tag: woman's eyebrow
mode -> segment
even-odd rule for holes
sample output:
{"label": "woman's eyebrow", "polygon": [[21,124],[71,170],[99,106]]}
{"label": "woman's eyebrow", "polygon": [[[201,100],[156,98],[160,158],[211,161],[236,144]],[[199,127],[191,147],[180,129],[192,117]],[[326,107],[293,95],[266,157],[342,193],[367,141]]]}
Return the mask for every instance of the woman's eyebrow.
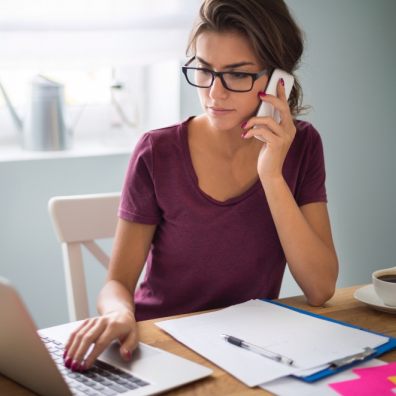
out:
{"label": "woman's eyebrow", "polygon": [[[227,65],[224,66],[224,69],[237,68],[243,66],[251,65],[255,65],[255,63],[251,62],[238,62],[240,63],[236,63]],[[196,59],[201,63],[206,66],[212,67],[212,65],[201,58],[197,56]]]}

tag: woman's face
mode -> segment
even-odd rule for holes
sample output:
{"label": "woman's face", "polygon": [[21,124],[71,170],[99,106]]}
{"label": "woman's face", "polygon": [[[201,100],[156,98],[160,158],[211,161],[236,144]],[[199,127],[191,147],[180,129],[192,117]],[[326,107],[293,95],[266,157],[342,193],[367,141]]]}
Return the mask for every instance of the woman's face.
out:
{"label": "woman's face", "polygon": [[[215,128],[219,130],[230,130],[235,128],[239,128],[241,124],[254,114],[260,102],[258,93],[264,89],[268,79],[268,75],[264,75],[255,81],[252,90],[248,92],[233,92],[226,89],[219,78],[215,78],[212,87],[208,88],[198,88],[199,98],[210,124]],[[236,32],[226,32],[222,33],[208,32],[203,32],[198,37],[196,43],[196,67],[202,67],[216,71],[232,71],[254,73],[261,71],[264,67],[259,62],[254,53],[247,38]]]}

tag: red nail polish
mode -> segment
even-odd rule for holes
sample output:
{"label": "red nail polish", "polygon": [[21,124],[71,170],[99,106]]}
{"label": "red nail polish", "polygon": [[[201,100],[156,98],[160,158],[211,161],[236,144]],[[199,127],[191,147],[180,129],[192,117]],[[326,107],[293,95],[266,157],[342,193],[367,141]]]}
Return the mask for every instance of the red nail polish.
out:
{"label": "red nail polish", "polygon": [[266,93],[264,91],[260,91],[259,94],[260,97],[262,97],[266,96]]}
{"label": "red nail polish", "polygon": [[72,363],[72,359],[69,357],[67,358],[66,359],[64,363],[67,368],[70,368]]}
{"label": "red nail polish", "polygon": [[129,361],[131,358],[131,353],[132,352],[128,351],[126,353],[126,357]]}
{"label": "red nail polish", "polygon": [[247,133],[247,131],[246,131],[241,134],[241,138],[245,138],[245,137]]}
{"label": "red nail polish", "polygon": [[84,372],[86,370],[86,366],[85,361],[83,361],[80,366],[79,369],[80,372]]}
{"label": "red nail polish", "polygon": [[244,129],[246,127],[247,123],[247,121],[246,121],[241,124],[241,128]]}
{"label": "red nail polish", "polygon": [[282,77],[280,80],[282,86],[284,86],[285,82],[284,84],[284,80]]}
{"label": "red nail polish", "polygon": [[75,372],[76,371],[78,371],[80,366],[79,362],[75,361],[73,361],[70,368],[71,368],[71,370]]}
{"label": "red nail polish", "polygon": [[68,351],[65,349],[63,356],[63,359],[65,359],[67,355]]}

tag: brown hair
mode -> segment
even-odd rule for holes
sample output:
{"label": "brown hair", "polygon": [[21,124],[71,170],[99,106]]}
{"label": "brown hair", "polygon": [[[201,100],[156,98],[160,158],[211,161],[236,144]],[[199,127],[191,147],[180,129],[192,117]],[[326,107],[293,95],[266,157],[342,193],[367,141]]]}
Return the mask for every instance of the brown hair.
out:
{"label": "brown hair", "polygon": [[[200,8],[200,12],[190,35],[187,48],[187,55],[191,50],[195,52],[196,39],[202,32],[207,31],[221,32],[236,31],[246,36],[263,65],[271,70],[279,67],[292,75],[298,66],[303,50],[303,34],[295,22],[283,0],[204,0]],[[288,101],[292,114],[296,115],[305,109],[302,105],[302,89],[295,75],[295,82]]]}

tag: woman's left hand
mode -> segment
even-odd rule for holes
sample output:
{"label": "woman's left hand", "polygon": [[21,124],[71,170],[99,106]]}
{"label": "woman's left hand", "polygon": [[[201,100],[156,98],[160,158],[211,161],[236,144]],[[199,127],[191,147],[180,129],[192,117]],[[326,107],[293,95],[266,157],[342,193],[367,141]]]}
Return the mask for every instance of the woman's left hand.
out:
{"label": "woman's left hand", "polygon": [[279,111],[281,120],[280,125],[271,117],[251,117],[244,126],[245,133],[244,138],[247,139],[257,136],[264,142],[258,158],[257,169],[259,176],[262,182],[271,178],[277,178],[282,175],[282,169],[285,158],[296,134],[296,129],[285,94],[285,87],[279,80],[277,88],[277,93],[278,97],[271,95],[259,95],[261,100],[270,103]]}

